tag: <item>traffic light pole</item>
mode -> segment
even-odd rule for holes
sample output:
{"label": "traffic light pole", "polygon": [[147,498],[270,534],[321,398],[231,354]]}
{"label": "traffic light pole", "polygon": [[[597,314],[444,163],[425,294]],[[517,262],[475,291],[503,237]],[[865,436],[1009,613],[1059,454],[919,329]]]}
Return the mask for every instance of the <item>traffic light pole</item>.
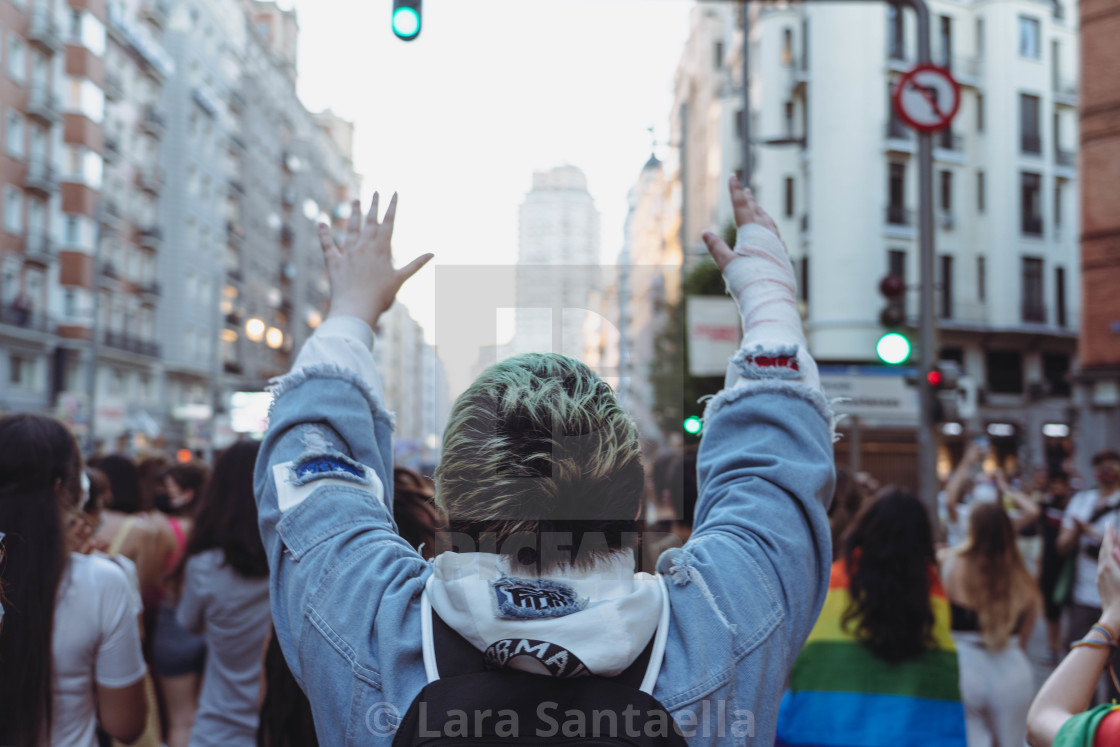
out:
{"label": "traffic light pole", "polygon": [[[925,374],[932,369],[937,359],[937,344],[934,287],[935,258],[933,214],[933,180],[932,133],[925,132],[918,135],[919,189],[919,259],[920,281],[919,320],[919,368],[918,385],[920,416],[917,436],[918,454],[918,495],[932,519],[936,520],[938,483],[936,472],[937,441],[934,422],[933,390]],[[925,0],[898,0],[899,5],[909,5],[917,13],[918,64],[931,63],[929,10]]]}

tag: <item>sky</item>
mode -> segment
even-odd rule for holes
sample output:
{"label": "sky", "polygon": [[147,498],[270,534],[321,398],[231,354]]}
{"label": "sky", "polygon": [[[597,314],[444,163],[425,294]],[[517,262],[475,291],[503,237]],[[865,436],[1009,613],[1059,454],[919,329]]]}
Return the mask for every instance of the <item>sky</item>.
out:
{"label": "sky", "polygon": [[362,202],[367,205],[376,188],[386,198],[394,191],[400,192],[394,251],[398,265],[431,250],[436,258],[403,288],[398,298],[435,341],[434,265],[513,264],[517,255],[518,207],[531,186],[532,172],[568,163],[583,169],[601,216],[601,259],[613,264],[621,250],[628,192],[650,154],[652,125],[659,155],[665,153],[675,68],[687,37],[690,0],[424,0],[422,34],[412,42],[399,41],[390,30],[392,0],[292,0],[300,22],[299,95],[310,110],[331,109],[356,123],[355,167],[363,176]]}

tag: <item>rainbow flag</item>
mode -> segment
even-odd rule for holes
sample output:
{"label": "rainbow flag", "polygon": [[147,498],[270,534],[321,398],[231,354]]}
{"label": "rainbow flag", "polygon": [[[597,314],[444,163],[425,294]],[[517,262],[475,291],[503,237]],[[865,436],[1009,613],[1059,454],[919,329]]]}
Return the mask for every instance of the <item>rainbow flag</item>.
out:
{"label": "rainbow flag", "polygon": [[789,688],[782,699],[778,719],[776,747],[901,747],[908,744],[926,747],[966,747],[964,711],[959,688],[959,668],[956,650],[950,634],[950,607],[935,569],[931,569],[931,600],[935,616],[933,632],[934,646],[917,659],[892,664],[878,658],[854,637],[854,624],[846,632],[840,623],[850,600],[847,570],[842,559],[832,565],[829,590],[822,612],[793,668]]}

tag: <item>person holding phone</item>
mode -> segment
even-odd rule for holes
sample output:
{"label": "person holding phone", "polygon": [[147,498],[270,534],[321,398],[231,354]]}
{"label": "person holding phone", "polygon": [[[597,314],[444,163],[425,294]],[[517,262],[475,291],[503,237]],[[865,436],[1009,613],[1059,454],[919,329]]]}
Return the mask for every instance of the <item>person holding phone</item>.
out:
{"label": "person holding phone", "polygon": [[[1063,518],[1062,528],[1057,541],[1058,551],[1065,555],[1077,553],[1075,576],[1073,585],[1067,638],[1069,642],[1083,638],[1101,614],[1101,601],[1096,582],[1100,551],[1107,527],[1116,526],[1120,513],[1120,453],[1114,450],[1106,450],[1093,455],[1092,462],[1097,483],[1096,488],[1080,492],[1072,498]],[[1120,697],[1114,685],[1110,684],[1111,697]],[[1113,658],[1120,664],[1120,657]]]}

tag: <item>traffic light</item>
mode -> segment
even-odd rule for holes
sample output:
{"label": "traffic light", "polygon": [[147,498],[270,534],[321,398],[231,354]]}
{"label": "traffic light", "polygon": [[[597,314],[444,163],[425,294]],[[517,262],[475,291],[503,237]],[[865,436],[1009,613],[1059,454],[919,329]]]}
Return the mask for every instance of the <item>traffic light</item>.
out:
{"label": "traffic light", "polygon": [[411,41],[417,38],[421,30],[422,24],[421,6],[423,0],[394,0],[392,15],[392,28],[395,35],[402,40]]}
{"label": "traffic light", "polygon": [[911,352],[911,345],[909,339],[901,330],[905,323],[905,297],[906,287],[903,278],[892,274],[883,278],[879,285],[879,291],[886,300],[886,304],[880,312],[880,324],[887,330],[880,337],[876,345],[876,355],[884,362],[891,365],[898,365],[908,360]]}
{"label": "traffic light", "polygon": [[686,418],[683,423],[683,427],[686,433],[693,435],[699,435],[703,426],[701,418],[694,415]]}
{"label": "traffic light", "polygon": [[959,420],[961,403],[960,388],[961,370],[956,362],[942,360],[933,366],[925,375],[929,384],[933,403],[933,422],[938,423]]}

